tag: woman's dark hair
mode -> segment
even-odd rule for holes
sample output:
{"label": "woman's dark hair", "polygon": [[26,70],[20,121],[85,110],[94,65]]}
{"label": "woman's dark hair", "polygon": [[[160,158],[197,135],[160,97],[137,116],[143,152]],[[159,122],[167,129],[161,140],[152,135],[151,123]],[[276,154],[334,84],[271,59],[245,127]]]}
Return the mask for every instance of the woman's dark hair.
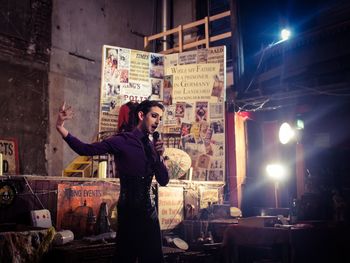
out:
{"label": "woman's dark hair", "polygon": [[135,116],[136,120],[138,120],[138,112],[142,111],[144,114],[145,115],[149,112],[152,107],[158,107],[163,111],[164,111],[164,107],[160,102],[152,100],[144,100],[136,107]]}

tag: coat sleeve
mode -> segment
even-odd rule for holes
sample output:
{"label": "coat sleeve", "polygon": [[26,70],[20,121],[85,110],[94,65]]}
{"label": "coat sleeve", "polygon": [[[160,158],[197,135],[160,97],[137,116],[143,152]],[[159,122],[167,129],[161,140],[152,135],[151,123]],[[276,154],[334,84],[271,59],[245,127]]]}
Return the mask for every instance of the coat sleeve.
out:
{"label": "coat sleeve", "polygon": [[118,141],[115,135],[113,137],[106,140],[104,140],[100,142],[90,143],[92,144],[82,142],[77,138],[70,134],[68,134],[64,139],[72,150],[74,151],[78,154],[83,156],[87,156],[100,155],[108,153],[114,153],[118,152],[117,141]]}
{"label": "coat sleeve", "polygon": [[155,176],[157,181],[161,186],[165,186],[168,184],[169,180],[169,175],[168,170],[164,163],[164,161],[159,159],[156,163],[155,166]]}

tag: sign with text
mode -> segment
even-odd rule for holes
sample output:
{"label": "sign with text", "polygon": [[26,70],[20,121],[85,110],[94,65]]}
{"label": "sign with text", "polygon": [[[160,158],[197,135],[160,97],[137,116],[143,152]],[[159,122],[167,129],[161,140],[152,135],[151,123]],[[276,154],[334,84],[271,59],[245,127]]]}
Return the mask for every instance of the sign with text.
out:
{"label": "sign with text", "polygon": [[159,218],[161,230],[173,229],[177,225],[183,220],[183,201],[184,203],[183,194],[183,187],[159,187],[158,192],[158,204]]}
{"label": "sign with text", "polygon": [[0,152],[2,155],[2,171],[4,175],[12,175],[17,174],[19,173],[18,154],[17,141],[14,139],[0,139]]}
{"label": "sign with text", "polygon": [[57,209],[57,222],[56,227],[60,230],[63,226],[68,227],[69,225],[69,220],[67,220],[70,214],[74,214],[75,211],[84,206],[91,208],[93,213],[91,216],[97,216],[102,202],[106,203],[110,212],[111,207],[115,205],[118,199],[119,186],[115,184],[106,182],[93,183],[85,183],[81,184],[73,183],[66,183],[58,184]]}
{"label": "sign with text", "polygon": [[212,95],[215,79],[218,76],[220,68],[220,64],[189,64],[185,65],[179,65],[168,68],[166,73],[173,76],[173,102],[182,101],[191,102],[195,102],[199,100],[210,101],[216,102],[216,97]]}

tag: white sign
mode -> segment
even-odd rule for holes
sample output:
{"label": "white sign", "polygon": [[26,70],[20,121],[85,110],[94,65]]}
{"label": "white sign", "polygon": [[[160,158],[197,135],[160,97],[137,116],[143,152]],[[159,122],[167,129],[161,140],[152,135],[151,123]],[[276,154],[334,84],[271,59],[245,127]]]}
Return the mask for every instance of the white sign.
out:
{"label": "white sign", "polygon": [[161,230],[173,229],[175,227],[183,220],[183,202],[184,204],[183,195],[183,187],[159,187],[158,192],[158,204],[159,214],[160,226]]}

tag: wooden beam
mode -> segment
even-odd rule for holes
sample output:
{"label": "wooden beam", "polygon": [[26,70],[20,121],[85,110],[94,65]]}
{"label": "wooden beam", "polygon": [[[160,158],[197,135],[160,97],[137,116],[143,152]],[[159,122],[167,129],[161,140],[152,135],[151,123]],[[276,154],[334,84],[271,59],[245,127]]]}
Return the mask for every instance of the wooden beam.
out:
{"label": "wooden beam", "polygon": [[210,37],[210,42],[212,42],[227,38],[232,36],[232,32],[225,32],[227,33],[223,33],[215,36]]}
{"label": "wooden beam", "polygon": [[209,18],[207,17],[205,17],[205,44],[206,48],[209,48]]}
{"label": "wooden beam", "polygon": [[[182,52],[187,49],[188,49],[202,45],[205,45],[206,49],[210,47],[210,42],[212,42],[233,36],[231,32],[224,33],[214,36],[209,37],[209,23],[211,22],[231,15],[231,11],[227,11],[210,17],[206,17],[202,19],[183,25],[177,27],[157,34],[149,36],[144,36],[144,49],[149,45],[150,41],[156,40],[172,34],[178,33],[179,42],[178,43],[179,47],[172,48],[165,51],[161,51],[160,53],[165,54],[169,54],[178,51]],[[183,31],[193,28],[204,24],[205,30],[205,35],[204,39],[186,44],[183,43]]]}
{"label": "wooden beam", "polygon": [[182,29],[183,31],[182,25],[180,25],[178,26],[178,30],[179,46],[179,51],[182,52],[183,52],[183,33]]}

